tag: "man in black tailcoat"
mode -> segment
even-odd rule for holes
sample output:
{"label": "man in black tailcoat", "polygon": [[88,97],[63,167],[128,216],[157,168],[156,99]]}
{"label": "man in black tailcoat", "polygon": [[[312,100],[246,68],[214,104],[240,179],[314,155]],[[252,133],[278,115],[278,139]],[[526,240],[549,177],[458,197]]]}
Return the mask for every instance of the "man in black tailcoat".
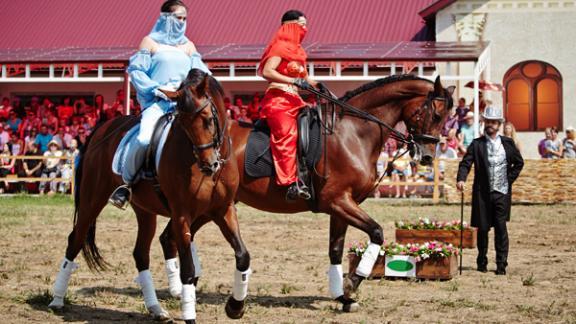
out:
{"label": "man in black tailcoat", "polygon": [[457,178],[457,189],[463,192],[465,182],[473,163],[475,167],[472,200],[472,214],[471,225],[478,228],[478,238],[477,243],[478,251],[477,264],[479,272],[487,272],[488,231],[493,227],[495,231],[495,247],[496,253],[497,275],[505,275],[506,271],[509,242],[506,224],[510,219],[512,185],[519,175],[524,165],[523,159],[513,140],[510,138],[499,135],[498,131],[503,121],[502,110],[494,107],[487,107],[483,115],[485,122],[484,136],[475,139],[469,146],[465,155],[460,163]]}

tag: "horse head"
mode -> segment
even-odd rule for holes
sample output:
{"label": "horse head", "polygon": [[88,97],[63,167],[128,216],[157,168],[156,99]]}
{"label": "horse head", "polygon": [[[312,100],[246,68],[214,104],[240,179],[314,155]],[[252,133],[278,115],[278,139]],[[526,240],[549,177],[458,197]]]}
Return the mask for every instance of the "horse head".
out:
{"label": "horse head", "polygon": [[212,176],[219,170],[222,165],[222,160],[220,154],[220,147],[223,141],[224,135],[226,128],[226,115],[220,112],[224,111],[222,97],[222,90],[216,80],[201,70],[197,69],[191,69],[183,82],[177,91],[172,91],[160,90],[171,100],[177,102],[176,109],[176,117],[175,122],[179,123],[189,139],[192,143],[193,153],[198,161],[201,172],[207,176]]}
{"label": "horse head", "polygon": [[411,138],[414,144],[410,148],[410,153],[412,157],[423,165],[431,165],[436,153],[436,146],[439,141],[441,131],[453,105],[452,95],[454,91],[455,87],[451,86],[447,88],[442,87],[439,75],[433,84],[433,88],[429,90],[423,101],[421,100],[411,100],[403,111],[402,118],[408,129]]}

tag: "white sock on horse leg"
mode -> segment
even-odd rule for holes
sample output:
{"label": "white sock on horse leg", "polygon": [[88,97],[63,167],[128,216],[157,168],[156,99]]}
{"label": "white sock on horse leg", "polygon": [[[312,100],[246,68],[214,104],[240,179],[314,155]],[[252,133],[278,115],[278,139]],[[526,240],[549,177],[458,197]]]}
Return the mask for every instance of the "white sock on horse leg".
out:
{"label": "white sock on horse leg", "polygon": [[182,287],[182,283],[181,283],[179,267],[177,258],[173,258],[165,260],[165,268],[169,284],[169,289],[171,296],[175,297],[179,297],[181,295]]}
{"label": "white sock on horse leg", "polygon": [[249,278],[252,272],[250,268],[242,272],[238,270],[235,270],[234,280],[233,293],[233,298],[238,301],[243,301],[246,297],[248,292],[248,288]]}
{"label": "white sock on horse leg", "polygon": [[143,295],[144,302],[147,309],[155,305],[159,305],[155,290],[154,284],[152,278],[151,272],[148,269],[143,271],[139,272],[138,276],[135,281],[140,285]]}
{"label": "white sock on horse leg", "polygon": [[343,274],[342,265],[340,264],[335,265],[331,264],[327,273],[329,280],[329,293],[332,298],[338,298],[344,294],[343,287]]}
{"label": "white sock on horse leg", "polygon": [[368,277],[371,273],[381,248],[380,245],[375,244],[370,242],[363,255],[360,262],[356,269],[356,274],[363,277]]}
{"label": "white sock on horse leg", "polygon": [[196,299],[195,288],[194,284],[183,284],[182,287],[181,305],[182,311],[182,320],[191,320],[196,319],[196,311],[195,307]]}
{"label": "white sock on horse leg", "polygon": [[192,257],[195,271],[195,278],[197,278],[201,276],[202,272],[201,262],[199,257],[197,248],[195,243],[193,242],[190,243]]}
{"label": "white sock on horse leg", "polygon": [[79,267],[78,264],[71,261],[66,258],[64,258],[60,266],[53,288],[53,294],[54,298],[49,306],[54,307],[59,307],[63,306],[63,300],[66,294],[70,278],[72,273]]}

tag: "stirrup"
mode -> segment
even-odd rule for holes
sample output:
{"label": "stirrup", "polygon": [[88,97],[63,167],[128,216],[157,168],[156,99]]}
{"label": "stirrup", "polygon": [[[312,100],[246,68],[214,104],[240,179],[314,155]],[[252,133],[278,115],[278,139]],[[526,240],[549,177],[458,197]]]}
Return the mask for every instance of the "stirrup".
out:
{"label": "stirrup", "polygon": [[[132,191],[130,186],[125,184],[120,186],[116,188],[110,197],[108,201],[110,204],[122,210],[125,210],[130,202],[131,201]],[[122,191],[127,191],[125,192]]]}

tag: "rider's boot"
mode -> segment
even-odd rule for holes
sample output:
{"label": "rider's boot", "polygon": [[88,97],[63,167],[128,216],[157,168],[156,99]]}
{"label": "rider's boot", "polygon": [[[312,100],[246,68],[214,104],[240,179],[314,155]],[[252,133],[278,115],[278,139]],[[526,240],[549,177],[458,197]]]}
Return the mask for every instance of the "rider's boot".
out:
{"label": "rider's boot", "polygon": [[109,199],[109,203],[116,207],[124,210],[130,201],[132,192],[131,187],[137,178],[146,156],[147,145],[136,142],[130,144],[131,146],[126,153],[125,161],[122,172],[122,177],[125,184],[122,185],[115,189]]}
{"label": "rider's boot", "polygon": [[298,198],[302,199],[307,200],[311,199],[311,196],[309,188],[304,184],[303,183],[293,182],[289,187],[287,191],[286,198],[287,201],[294,201]]}

